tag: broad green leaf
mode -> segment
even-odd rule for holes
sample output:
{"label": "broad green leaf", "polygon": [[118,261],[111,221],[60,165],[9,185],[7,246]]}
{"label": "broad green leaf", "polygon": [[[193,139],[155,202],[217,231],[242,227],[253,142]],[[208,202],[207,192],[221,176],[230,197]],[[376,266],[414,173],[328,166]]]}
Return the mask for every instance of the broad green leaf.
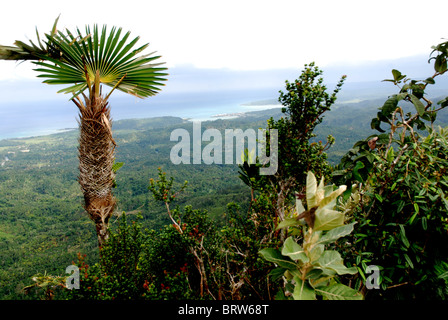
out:
{"label": "broad green leaf", "polygon": [[306,186],[306,192],[307,208],[310,209],[316,206],[317,205],[316,201],[317,181],[315,175],[311,172],[309,171],[307,175]]}
{"label": "broad green leaf", "polygon": [[299,244],[294,241],[293,237],[288,237],[285,241],[281,251],[282,255],[287,256],[294,260],[298,260],[302,262],[303,263],[305,263],[309,261],[309,259],[303,249]]}
{"label": "broad green leaf", "polygon": [[326,287],[321,287],[314,290],[321,295],[327,300],[363,300],[363,297],[361,293],[349,287],[342,284],[337,283]]}
{"label": "broad green leaf", "polygon": [[344,265],[343,260],[339,253],[334,250],[326,250],[316,262],[315,267],[318,269],[322,269],[326,274],[326,268],[333,271],[340,275],[347,274],[356,274],[357,272],[356,267],[348,268]]}
{"label": "broad green leaf", "polygon": [[296,300],[316,300],[315,290],[306,282],[308,281],[303,281],[299,278],[298,277],[294,277],[295,282],[296,282],[293,293],[293,298]]}
{"label": "broad green leaf", "polygon": [[293,270],[297,268],[296,264],[288,257],[283,256],[279,250],[277,249],[270,248],[266,248],[259,251],[259,252],[263,257],[265,259],[270,262],[274,263],[280,267]]}
{"label": "broad green leaf", "polygon": [[330,195],[334,190],[334,186],[332,185],[328,185],[324,187],[324,197],[326,197]]}
{"label": "broad green leaf", "polygon": [[[320,279],[325,277],[326,279],[327,277],[328,276],[323,276],[323,271],[322,269],[318,269],[314,268],[307,272],[306,277],[307,280],[310,280],[310,283],[313,284],[313,288],[314,287],[314,283]],[[328,277],[332,277],[331,278],[334,276],[335,272],[334,272]]]}
{"label": "broad green leaf", "polygon": [[325,195],[324,182],[324,177],[321,177],[319,184],[316,189],[316,197],[315,202],[318,206],[323,199]]}
{"label": "broad green leaf", "polygon": [[380,124],[381,126],[381,120],[377,118],[373,118],[371,122],[371,129],[373,129],[377,130],[381,132],[385,132],[385,130],[381,129]]}
{"label": "broad green leaf", "polygon": [[[307,240],[307,241],[304,242],[303,246],[308,250],[310,250],[313,246],[317,244],[322,234],[322,231],[320,230],[316,230],[308,229],[308,230],[305,236]],[[310,233],[311,231],[311,235]]]}
{"label": "broad green leaf", "polygon": [[332,209],[335,206],[337,197],[338,197],[348,188],[344,185],[340,186],[339,187],[339,188],[331,193],[322,200],[319,204],[319,208],[325,209],[323,208],[328,207],[328,209]]}
{"label": "broad green leaf", "polygon": [[399,101],[397,96],[395,95],[392,96],[386,100],[381,109],[382,113],[385,117],[389,117],[396,109]]}
{"label": "broad green leaf", "polygon": [[277,229],[285,228],[288,227],[292,226],[296,226],[300,225],[299,221],[295,218],[286,218],[278,224]]}
{"label": "broad green leaf", "polygon": [[326,208],[322,209],[318,208],[315,213],[314,231],[321,230],[330,230],[340,226],[344,225],[344,213]]}
{"label": "broad green leaf", "polygon": [[357,161],[357,162],[354,168],[353,169],[353,173],[354,177],[357,181],[362,182],[364,181],[362,177],[361,176],[358,171],[363,168],[365,167],[364,163],[360,162],[362,161]]}
{"label": "broad green leaf", "polygon": [[426,83],[429,84],[435,84],[435,80],[431,77],[429,77],[423,81]]}
{"label": "broad green leaf", "polygon": [[357,222],[355,222],[335,228],[329,231],[325,234],[318,240],[318,244],[327,244],[335,242],[338,239],[349,234],[353,231],[355,223]]}
{"label": "broad green leaf", "polygon": [[393,69],[392,72],[394,79],[395,82],[397,82],[401,80],[406,76],[404,75],[402,75],[401,72],[395,69]]}
{"label": "broad green leaf", "polygon": [[270,271],[269,275],[272,279],[274,281],[282,277],[287,269],[279,267],[277,267]]}
{"label": "broad green leaf", "polygon": [[446,57],[445,59],[443,55],[438,55],[435,60],[434,68],[436,72],[442,73],[446,71],[447,69],[447,62]]}
{"label": "broad green leaf", "polygon": [[309,259],[311,263],[312,263],[320,258],[325,249],[324,245],[320,244],[317,244],[313,246],[309,253]]}
{"label": "broad green leaf", "polygon": [[296,207],[297,215],[301,215],[300,214],[305,211],[305,209],[301,200],[300,199],[296,199]]}
{"label": "broad green leaf", "polygon": [[310,285],[314,288],[325,287],[329,286],[329,285],[334,277],[333,275],[328,275],[330,276],[323,276],[317,277],[314,279],[310,279],[309,281]]}
{"label": "broad green leaf", "polygon": [[425,107],[421,101],[415,96],[416,95],[410,94],[410,98],[417,111],[420,117],[421,116],[425,113]]}

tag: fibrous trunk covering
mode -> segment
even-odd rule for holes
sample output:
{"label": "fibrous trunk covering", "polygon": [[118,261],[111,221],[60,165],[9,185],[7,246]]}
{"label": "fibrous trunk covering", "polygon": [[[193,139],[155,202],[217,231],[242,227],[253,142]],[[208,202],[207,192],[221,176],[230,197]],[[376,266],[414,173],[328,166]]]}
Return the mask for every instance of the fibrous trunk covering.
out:
{"label": "fibrous trunk covering", "polygon": [[113,213],[116,201],[113,196],[112,191],[114,180],[114,173],[112,169],[114,161],[115,142],[112,137],[110,111],[108,104],[101,95],[88,99],[86,97],[84,105],[79,99],[77,104],[80,111],[80,117],[79,124],[80,128],[79,147],[79,182],[84,195],[84,207],[90,218],[95,223],[100,249],[104,242],[108,237],[108,222]]}

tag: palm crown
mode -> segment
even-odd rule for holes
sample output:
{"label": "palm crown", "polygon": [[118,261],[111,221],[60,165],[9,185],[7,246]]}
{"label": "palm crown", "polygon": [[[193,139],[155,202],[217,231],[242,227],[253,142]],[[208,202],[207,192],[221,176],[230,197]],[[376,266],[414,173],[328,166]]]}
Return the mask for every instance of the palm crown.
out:
{"label": "palm crown", "polygon": [[9,60],[33,60],[38,67],[36,71],[41,72],[37,77],[46,78],[43,83],[63,85],[71,85],[58,92],[71,93],[76,97],[88,88],[90,94],[95,94],[94,89],[99,90],[99,84],[104,84],[113,88],[109,95],[115,89],[142,98],[155,95],[163,84],[166,68],[159,67],[162,63],[152,63],[160,57],[152,53],[140,56],[137,55],[149,46],[149,43],[133,49],[140,37],[137,37],[128,42],[130,31],[122,35],[122,29],[114,27],[108,32],[106,25],[100,30],[96,24],[93,28],[93,33],[88,25],[84,36],[77,27],[75,35],[67,29],[66,34],[56,29],[57,18],[50,34],[45,34],[44,46],[38,34],[38,46],[31,42],[29,46],[21,41],[15,41],[15,47],[7,46],[0,46],[0,59]]}
{"label": "palm crown", "polygon": [[142,98],[154,95],[162,84],[164,73],[160,73],[167,68],[156,68],[157,64],[150,63],[160,57],[149,54],[137,57],[137,54],[147,48],[148,44],[130,51],[139,39],[138,36],[126,45],[130,32],[128,32],[121,38],[122,29],[113,27],[108,36],[106,25],[99,34],[98,26],[94,26],[92,35],[88,26],[84,37],[78,28],[76,37],[67,29],[67,36],[60,32],[48,38],[49,44],[59,48],[61,54],[61,58],[46,57],[53,64],[41,61],[35,63],[41,67],[35,70],[42,73],[38,77],[48,78],[43,83],[54,84],[74,84],[59,91],[62,92],[70,92],[76,95],[87,89],[91,90],[94,83],[102,83],[122,91]]}

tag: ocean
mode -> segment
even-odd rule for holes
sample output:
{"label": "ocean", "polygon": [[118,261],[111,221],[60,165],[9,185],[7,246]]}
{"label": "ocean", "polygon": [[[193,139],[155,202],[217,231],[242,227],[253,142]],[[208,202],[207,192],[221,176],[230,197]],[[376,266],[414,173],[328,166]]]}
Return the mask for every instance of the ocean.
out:
{"label": "ocean", "polygon": [[[112,95],[110,101],[112,120],[147,118],[165,116],[174,116],[198,121],[215,120],[219,118],[214,116],[219,115],[255,111],[274,107],[271,105],[257,104],[256,101],[272,100],[276,98],[279,93],[274,90],[235,90],[234,91],[168,93],[161,92],[157,95],[143,100],[122,94]],[[46,135],[77,127],[78,110],[73,102],[68,101],[68,95],[63,95],[63,99],[44,101],[16,101],[8,103],[0,103],[0,140],[7,139]]]}

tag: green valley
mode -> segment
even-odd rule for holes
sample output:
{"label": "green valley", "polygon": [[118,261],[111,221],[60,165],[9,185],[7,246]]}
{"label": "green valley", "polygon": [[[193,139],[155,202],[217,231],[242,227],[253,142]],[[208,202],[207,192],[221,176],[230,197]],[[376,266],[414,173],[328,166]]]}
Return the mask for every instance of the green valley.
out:
{"label": "green valley", "polygon": [[[24,295],[23,288],[32,283],[31,277],[39,272],[64,276],[65,268],[77,259],[77,253],[85,254],[88,262],[95,263],[98,258],[97,241],[93,224],[86,215],[82,207],[82,197],[77,180],[77,140],[78,134],[77,129],[46,136],[4,140],[0,141],[0,250],[0,299],[37,299],[33,294]],[[170,150],[175,143],[170,141],[170,134],[174,129],[183,128],[191,131],[192,123],[177,117],[163,117],[159,118],[121,120],[114,122],[113,127],[117,143],[116,162],[124,162],[123,167],[118,171],[114,193],[118,200],[117,213],[125,211],[129,215],[142,213],[144,225],[151,229],[158,229],[169,223],[163,204],[155,202],[148,189],[149,179],[157,176],[159,166],[179,184],[186,180],[190,183],[185,192],[176,200],[175,205],[182,207],[188,204],[197,209],[206,209],[217,225],[221,224],[227,203],[234,202],[242,206],[242,211],[247,210],[250,200],[250,190],[238,177],[238,165],[183,165],[175,165],[170,162]],[[323,123],[318,127],[316,140],[325,140],[328,134],[332,134],[337,141],[327,153],[330,161],[334,166],[353,144],[366,136],[371,129],[368,120],[373,117],[384,99],[337,105],[326,114]],[[265,128],[267,119],[271,117],[278,119],[281,115],[280,108],[248,113],[241,117],[203,122],[202,129],[215,128],[223,132],[226,128]],[[441,113],[439,123],[448,123],[446,115]],[[119,219],[114,217],[112,225]]]}

